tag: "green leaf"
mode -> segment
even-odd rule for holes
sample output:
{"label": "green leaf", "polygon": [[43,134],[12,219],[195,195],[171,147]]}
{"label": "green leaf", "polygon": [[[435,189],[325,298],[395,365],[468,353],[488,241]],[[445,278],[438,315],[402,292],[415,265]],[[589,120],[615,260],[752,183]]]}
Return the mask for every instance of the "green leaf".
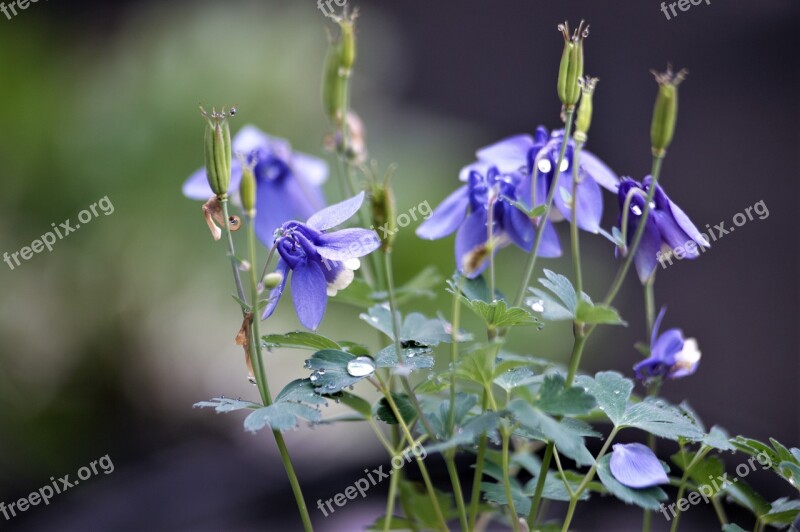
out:
{"label": "green leaf", "polygon": [[724,429],[718,426],[713,426],[707,435],[705,435],[702,441],[703,444],[717,449],[721,451],[735,451],[735,447],[730,442],[730,436]]}
{"label": "green leaf", "polygon": [[508,308],[505,300],[496,300],[490,303],[478,300],[470,300],[463,298],[467,306],[476,314],[483,319],[487,326],[496,329],[518,326],[527,326],[535,324],[538,321],[526,310],[519,307],[514,307]]}
{"label": "green leaf", "polygon": [[[426,490],[419,484],[403,480],[400,483],[401,498],[409,502],[409,507],[413,509],[413,517],[423,529],[430,530],[438,530],[440,526],[436,511]],[[448,520],[456,516],[457,513],[455,508],[454,501],[450,495],[435,489],[434,495],[438,503],[444,518]]]}
{"label": "green leaf", "polygon": [[787,461],[779,463],[779,468],[782,476],[791,483],[795,487],[800,486],[800,466],[792,462]]}
{"label": "green leaf", "polygon": [[494,297],[490,293],[489,287],[484,277],[480,275],[472,279],[461,276],[457,271],[448,282],[448,292],[455,294],[460,278],[461,286],[461,293],[467,301],[481,301],[487,303],[497,300],[503,300],[505,299],[499,291],[495,290]]}
{"label": "green leaf", "polygon": [[[526,516],[529,514],[531,507],[531,497],[534,493],[525,493],[516,479],[511,479],[511,493],[517,515]],[[508,501],[504,484],[483,482],[481,485],[481,489],[484,494],[484,499],[491,502],[502,505],[507,505]]]}
{"label": "green leaf", "polygon": [[[716,479],[723,476],[725,471],[724,465],[719,458],[711,456],[703,458],[694,464],[689,472],[689,478],[701,486],[705,485],[712,490],[712,494],[716,494],[722,486],[715,484]],[[685,471],[687,466],[695,459],[696,453],[690,452],[684,453],[677,453],[671,456],[671,461],[683,471]]]}
{"label": "green leaf", "polygon": [[[426,445],[426,450],[430,453],[441,452],[450,449],[463,446],[471,446],[475,444],[482,434],[495,432],[499,425],[500,419],[499,413],[491,412],[486,413],[473,417],[464,423],[456,425],[456,435],[444,442],[433,445]],[[496,436],[491,439],[497,439]]]}
{"label": "green leaf", "polygon": [[263,339],[266,344],[268,349],[279,348],[284,348],[305,349],[315,351],[325,349],[340,349],[339,344],[325,337],[315,333],[303,331],[290,332],[282,335],[275,334],[263,336]]}
{"label": "green leaf", "polygon": [[[452,336],[448,329],[450,325],[438,318],[430,319],[419,313],[409,313],[404,320],[398,311],[396,318],[399,324],[401,343],[407,343],[412,342],[429,346],[435,346],[441,343],[450,343]],[[360,318],[394,341],[394,329],[391,312],[387,304],[372,306],[367,313],[360,314]],[[459,333],[459,342],[468,340],[472,337],[465,333]]]}
{"label": "green leaf", "polygon": [[761,521],[766,524],[785,525],[791,524],[800,513],[800,501],[793,500],[783,497],[776,500],[771,504],[771,508],[769,512],[761,517]]}
{"label": "green leaf", "polygon": [[414,527],[414,523],[406,518],[395,516],[391,517],[388,528],[385,526],[386,520],[386,516],[381,516],[366,529],[371,532],[379,532],[386,529],[391,530],[412,530]]}
{"label": "green leaf", "polygon": [[634,385],[633,381],[616,372],[598,372],[593,379],[587,376],[579,376],[576,380],[577,384],[587,389],[589,393],[593,395],[599,407],[615,425],[619,425],[622,420],[630,398]]}
{"label": "green leaf", "polygon": [[403,285],[396,288],[395,293],[396,304],[400,306],[416,298],[424,297],[432,300],[436,295],[434,289],[438,287],[442,281],[442,277],[438,272],[436,268],[432,266],[428,266]]}
{"label": "green leaf", "polygon": [[576,315],[578,303],[578,298],[575,290],[570,281],[564,276],[547,269],[544,269],[545,278],[540,278],[539,281],[545,288],[549,290],[560,300],[564,307],[569,311],[572,316]]}
{"label": "green leaf", "polygon": [[539,397],[535,405],[539,409],[551,415],[581,415],[589,413],[594,407],[596,403],[595,398],[589,394],[580,386],[573,386],[565,389],[565,380],[562,375],[547,375],[539,391]]}
{"label": "green leaf", "polygon": [[230,399],[231,398],[220,397],[218,398],[214,398],[209,401],[204,401],[193,404],[193,407],[198,408],[214,408],[217,413],[225,413],[245,409],[258,409],[261,405],[247,401]]}
{"label": "green leaf", "polygon": [[[403,420],[409,425],[413,422],[417,415],[414,407],[405,394],[400,394],[392,393],[392,397]],[[383,396],[377,404],[376,412],[375,416],[382,421],[388,424],[398,424],[398,420],[395,415],[387,399]]]}
{"label": "green leaf", "polygon": [[494,350],[489,346],[483,346],[473,351],[462,354],[461,358],[458,362],[455,372],[457,378],[469,381],[477,384],[484,388],[490,385],[494,376]]}
{"label": "green leaf", "polygon": [[521,211],[527,216],[532,219],[538,218],[546,213],[547,207],[545,204],[538,205],[531,209],[523,203],[504,196],[504,200]]}
{"label": "green leaf", "polygon": [[342,350],[355,356],[369,356],[370,352],[368,348],[360,344],[354,342],[346,341],[339,341],[339,345]]}
{"label": "green leaf", "polygon": [[582,323],[589,324],[596,324],[619,325],[627,326],[627,323],[621,319],[617,311],[613,308],[607,305],[599,304],[593,304],[583,299],[578,304],[576,314],[576,320]]}
{"label": "green leaf", "polygon": [[[435,362],[434,358],[427,355],[432,352],[432,349],[426,346],[420,347],[411,347],[403,349],[403,368],[413,371],[421,369],[428,369],[433,367]],[[396,352],[396,347],[393,343],[375,354],[375,360],[377,367],[384,368],[396,368],[401,365]]]}
{"label": "green leaf", "polygon": [[734,483],[728,484],[722,491],[728,495],[731,500],[749,510],[755,515],[759,517],[769,512],[771,507],[768,502],[743,480],[740,478]]}
{"label": "green leaf", "polygon": [[666,403],[662,400],[652,400],[648,399],[639,403],[629,405],[617,426],[637,428],[663,438],[675,440],[682,437],[692,440],[701,439],[705,434],[694,424],[692,420],[675,407]]}
{"label": "green leaf", "polygon": [[[511,392],[515,388],[531,384],[542,376],[537,377],[533,371],[526,367],[521,367],[519,368],[509,369],[496,376],[494,379],[494,383],[502,388],[507,392]],[[496,370],[494,374],[498,374]]]}
{"label": "green leaf", "polygon": [[742,528],[738,525],[729,523],[722,526],[722,532],[749,532]]}
{"label": "green leaf", "polygon": [[314,423],[319,423],[322,417],[318,407],[328,402],[316,393],[310,379],[298,379],[291,382],[276,396],[275,401],[272,405],[254,410],[244,421],[245,430],[255,432],[268,427],[272,430],[283,431],[297,427],[301,418]]}
{"label": "green leaf", "polygon": [[318,394],[333,394],[354,385],[368,376],[352,376],[347,369],[348,363],[356,358],[353,354],[338,350],[330,349],[324,349],[315,353],[311,359],[306,360],[306,368],[313,370],[310,379]]}
{"label": "green leaf", "polygon": [[372,411],[372,407],[370,403],[364,399],[351,393],[342,392],[335,397],[336,401],[344,404],[363,416],[366,419],[370,419]]}
{"label": "green leaf", "polygon": [[611,454],[606,454],[597,463],[597,473],[600,480],[610,493],[627,504],[633,504],[646,509],[653,510],[658,510],[662,501],[667,500],[667,494],[659,487],[653,487],[641,489],[635,489],[625,486],[616,480],[611,472],[609,462],[610,464]]}
{"label": "green leaf", "polygon": [[546,441],[553,441],[561,453],[571,458],[580,465],[591,465],[595,460],[584,445],[585,425],[577,420],[569,418],[557,421],[529,404],[523,400],[518,399],[509,403],[508,409],[513,415],[516,421],[533,432],[530,436]]}

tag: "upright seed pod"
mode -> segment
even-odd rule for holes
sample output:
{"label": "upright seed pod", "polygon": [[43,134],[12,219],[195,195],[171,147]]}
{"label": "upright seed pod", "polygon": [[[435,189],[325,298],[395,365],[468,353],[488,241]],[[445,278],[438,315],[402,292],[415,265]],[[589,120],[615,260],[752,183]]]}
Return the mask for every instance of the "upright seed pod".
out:
{"label": "upright seed pod", "polygon": [[675,74],[669,65],[665,73],[652,72],[659,86],[653,112],[651,128],[651,142],[653,155],[663,157],[673,138],[677,118],[678,104],[678,86],[685,79],[688,72],[684,69]]}
{"label": "upright seed pod", "polygon": [[589,26],[582,21],[574,33],[570,34],[568,22],[564,22],[557,27],[564,37],[564,47],[560,63],[557,84],[557,93],[565,109],[572,109],[579,100],[581,93],[579,79],[583,76],[584,54],[583,40],[589,35]]}
{"label": "upright seed pod", "polygon": [[205,147],[204,151],[206,172],[210,187],[217,197],[224,198],[227,194],[230,182],[231,164],[231,142],[228,116],[224,108],[218,114],[214,108],[210,115],[201,107],[201,115],[206,119],[205,140]]}

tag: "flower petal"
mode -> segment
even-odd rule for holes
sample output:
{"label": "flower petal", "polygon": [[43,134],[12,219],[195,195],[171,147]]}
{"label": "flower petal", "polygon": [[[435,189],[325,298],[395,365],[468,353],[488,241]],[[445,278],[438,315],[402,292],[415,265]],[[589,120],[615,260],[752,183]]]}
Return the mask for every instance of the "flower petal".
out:
{"label": "flower petal", "polygon": [[264,150],[280,157],[287,157],[291,152],[291,145],[286,140],[268,135],[255,126],[248,124],[241,128],[232,140],[232,151],[234,155],[239,154],[245,156],[249,156],[253,151],[260,150]]}
{"label": "flower petal", "polygon": [[528,153],[535,143],[530,135],[522,134],[509,137],[491,145],[485,147],[477,151],[477,156],[480,161],[486,162],[491,165],[496,166],[501,173],[514,172],[527,165]]}
{"label": "flower petal", "polygon": [[321,265],[314,261],[308,261],[303,264],[298,265],[293,272],[292,285],[292,297],[298,317],[302,325],[312,330],[316,330],[324,317],[327,301],[327,283]]}
{"label": "flower petal", "polygon": [[265,308],[261,319],[267,319],[273,314],[285,287],[289,274],[290,269],[287,264],[282,258],[278,260],[277,266],[275,271],[282,275],[281,283],[276,287],[271,290],[269,300]]}
{"label": "flower petal", "polygon": [[701,354],[696,339],[690,338],[685,341],[683,348],[680,352],[675,355],[675,360],[670,373],[669,377],[673,379],[680,378],[693,374],[696,370],[701,358]]}
{"label": "flower petal", "polygon": [[486,174],[488,170],[492,165],[486,162],[482,161],[477,161],[462,168],[459,173],[459,180],[466,183],[469,179],[470,174],[474,171],[482,175]]}
{"label": "flower petal", "polygon": [[471,278],[477,277],[488,266],[488,262],[485,247],[488,238],[487,217],[487,210],[481,209],[470,214],[458,230],[455,245],[456,261],[459,271]]}
{"label": "flower petal", "polygon": [[317,187],[321,186],[326,182],[328,175],[328,164],[322,159],[301,153],[295,152],[292,156],[290,166],[295,176],[302,179],[310,185]]}
{"label": "flower petal", "polygon": [[456,231],[466,217],[467,208],[469,203],[468,192],[468,187],[464,185],[451,194],[440,203],[429,217],[416,230],[416,234],[421,238],[431,240],[445,237]]}
{"label": "flower petal", "polygon": [[265,179],[258,181],[255,227],[257,236],[265,246],[271,247],[274,239],[274,233],[283,223],[297,218],[296,202],[288,195],[284,180],[280,182],[272,180]]}
{"label": "flower petal", "polygon": [[365,194],[363,191],[353,197],[336,204],[329,206],[313,215],[307,220],[306,225],[314,229],[322,231],[339,225],[347,220],[357,213],[363,203]]}
{"label": "flower petal", "polygon": [[329,260],[342,261],[347,259],[361,257],[370,253],[380,247],[381,243],[377,233],[371,230],[359,228],[350,228],[328,233],[323,233],[316,242],[314,242],[317,252],[324,258]]}
{"label": "flower petal", "polygon": [[[653,272],[658,262],[658,254],[661,250],[661,235],[653,218],[648,216],[647,224],[634,257],[634,262],[640,282],[644,284]],[[628,245],[630,246],[634,237],[637,225],[636,223],[631,223],[628,229]]]}
{"label": "flower petal", "polygon": [[629,444],[614,444],[610,462],[611,472],[617,481],[630,488],[645,488],[668,483],[669,480],[660,462],[651,449],[641,443],[633,443]]}
{"label": "flower petal", "polygon": [[652,346],[655,345],[658,337],[658,332],[660,329],[661,323],[665,314],[666,310],[666,306],[663,306],[660,311],[654,323],[651,333],[650,345]]}
{"label": "flower petal", "polygon": [[587,151],[581,151],[579,161],[580,167],[596,182],[601,186],[612,192],[616,193],[619,185],[619,178],[609,167],[593,154]]}
{"label": "flower petal", "polygon": [[663,362],[669,366],[673,366],[675,359],[675,355],[682,351],[684,344],[684,339],[679,329],[674,328],[666,331],[658,337],[656,343],[651,346],[651,356]]}
{"label": "flower petal", "polygon": [[[584,175],[583,181],[578,185],[577,194],[578,201],[576,209],[577,219],[579,228],[594,234],[599,232],[603,209],[603,202],[602,193],[598,184],[588,175]],[[566,195],[559,189],[554,196],[554,203],[565,219],[571,220],[571,204],[565,201],[565,195],[568,199],[572,194],[572,172],[563,172],[560,177],[558,187],[566,192]]]}

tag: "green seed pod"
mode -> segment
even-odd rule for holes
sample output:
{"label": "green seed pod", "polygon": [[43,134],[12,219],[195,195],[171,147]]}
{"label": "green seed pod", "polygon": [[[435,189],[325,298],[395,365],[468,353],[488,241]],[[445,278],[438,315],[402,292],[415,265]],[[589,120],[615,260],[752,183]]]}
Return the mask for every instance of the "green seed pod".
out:
{"label": "green seed pod", "polygon": [[282,283],[283,279],[283,275],[278,272],[274,272],[266,275],[263,280],[264,288],[270,290],[277,287]]}
{"label": "green seed pod", "polygon": [[558,96],[565,108],[573,108],[580,98],[581,92],[578,82],[583,75],[584,55],[583,40],[588,37],[589,26],[582,21],[574,33],[570,35],[568,22],[557,26],[564,38],[564,47],[560,64],[557,85]]}
{"label": "green seed pod", "polygon": [[579,81],[582,93],[579,106],[578,105],[574,138],[581,142],[586,142],[587,138],[587,134],[591,124],[593,109],[593,95],[598,78],[584,77]]}
{"label": "green seed pod", "polygon": [[653,154],[657,156],[663,156],[673,139],[677,116],[678,106],[678,86],[685,78],[688,72],[682,69],[675,75],[669,65],[665,73],[653,72],[659,87],[654,107],[651,128],[651,142]]}
{"label": "green seed pod", "polygon": [[395,200],[393,192],[389,184],[389,179],[388,175],[383,184],[374,183],[371,188],[371,200],[372,218],[374,225],[378,230],[382,245],[381,249],[385,252],[391,251],[393,246],[397,229]]}
{"label": "green seed pod", "polygon": [[[201,113],[206,120],[205,141],[205,164],[208,181],[213,192],[219,197],[226,197],[230,183],[231,165],[231,147],[230,130],[225,110],[218,114],[214,108],[210,116],[201,106]],[[231,117],[236,111],[231,109]]]}
{"label": "green seed pod", "polygon": [[355,30],[354,26],[355,16],[351,18],[344,18],[339,21],[341,32],[341,42],[339,48],[339,66],[348,75],[355,62],[356,56],[356,47]]}
{"label": "green seed pod", "polygon": [[346,83],[339,73],[339,45],[335,43],[331,43],[326,56],[323,75],[322,94],[323,108],[326,115],[330,120],[335,122],[341,119],[344,107],[344,98],[346,87]]}
{"label": "green seed pod", "polygon": [[257,189],[256,180],[254,175],[253,168],[244,161],[242,161],[242,168],[243,172],[239,191],[243,208],[248,217],[252,218],[255,216],[256,208],[256,201]]}

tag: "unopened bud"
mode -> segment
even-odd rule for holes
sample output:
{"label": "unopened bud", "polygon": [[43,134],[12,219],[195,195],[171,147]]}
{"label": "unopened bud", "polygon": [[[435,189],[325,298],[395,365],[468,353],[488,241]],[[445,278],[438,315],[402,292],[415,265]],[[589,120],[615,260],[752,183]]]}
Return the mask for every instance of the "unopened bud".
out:
{"label": "unopened bud", "polygon": [[567,21],[557,26],[564,38],[564,47],[560,64],[557,87],[558,96],[566,109],[573,108],[578,101],[581,93],[578,81],[583,75],[583,65],[584,59],[583,42],[589,33],[589,27],[582,20],[578,27],[571,35]]}
{"label": "unopened bud", "polygon": [[653,113],[651,129],[651,140],[653,155],[658,156],[663,156],[673,139],[678,109],[678,86],[686,77],[688,73],[685,69],[680,71],[676,74],[672,72],[671,66],[669,65],[665,73],[652,72],[659,86]]}
{"label": "unopened bud", "polygon": [[257,188],[256,181],[252,166],[243,161],[242,162],[242,177],[239,190],[242,206],[248,217],[254,218],[256,211],[256,202]]}
{"label": "unopened bud", "polygon": [[273,289],[277,287],[282,283],[283,279],[283,275],[278,272],[273,272],[268,274],[264,277],[263,284],[265,289]]}
{"label": "unopened bud", "polygon": [[345,106],[346,88],[346,79],[340,75],[339,68],[339,57],[338,44],[331,43],[325,59],[323,75],[322,92],[323,109],[328,119],[335,123],[341,122]]}
{"label": "unopened bud", "polygon": [[397,230],[396,213],[396,208],[393,191],[390,185],[390,180],[394,171],[393,167],[388,170],[382,185],[374,182],[371,186],[371,199],[372,219],[376,228],[380,228],[381,249],[385,252],[391,251],[393,246]]}
{"label": "unopened bud", "polygon": [[[207,177],[212,191],[219,197],[226,197],[230,183],[231,165],[231,147],[230,130],[228,122],[228,115],[224,107],[219,114],[214,107],[209,115],[201,105],[201,115],[206,119],[205,140],[205,164]],[[232,117],[235,113],[235,107],[231,112]]]}
{"label": "unopened bud", "polygon": [[587,139],[587,134],[591,124],[593,109],[593,95],[598,78],[584,77],[579,80],[582,93],[577,112],[576,123],[576,131],[574,135],[575,140],[585,143]]}
{"label": "unopened bud", "polygon": [[339,66],[348,77],[355,62],[356,56],[355,20],[357,16],[357,10],[351,17],[347,17],[340,19],[339,24],[341,31],[341,40],[339,48]]}

